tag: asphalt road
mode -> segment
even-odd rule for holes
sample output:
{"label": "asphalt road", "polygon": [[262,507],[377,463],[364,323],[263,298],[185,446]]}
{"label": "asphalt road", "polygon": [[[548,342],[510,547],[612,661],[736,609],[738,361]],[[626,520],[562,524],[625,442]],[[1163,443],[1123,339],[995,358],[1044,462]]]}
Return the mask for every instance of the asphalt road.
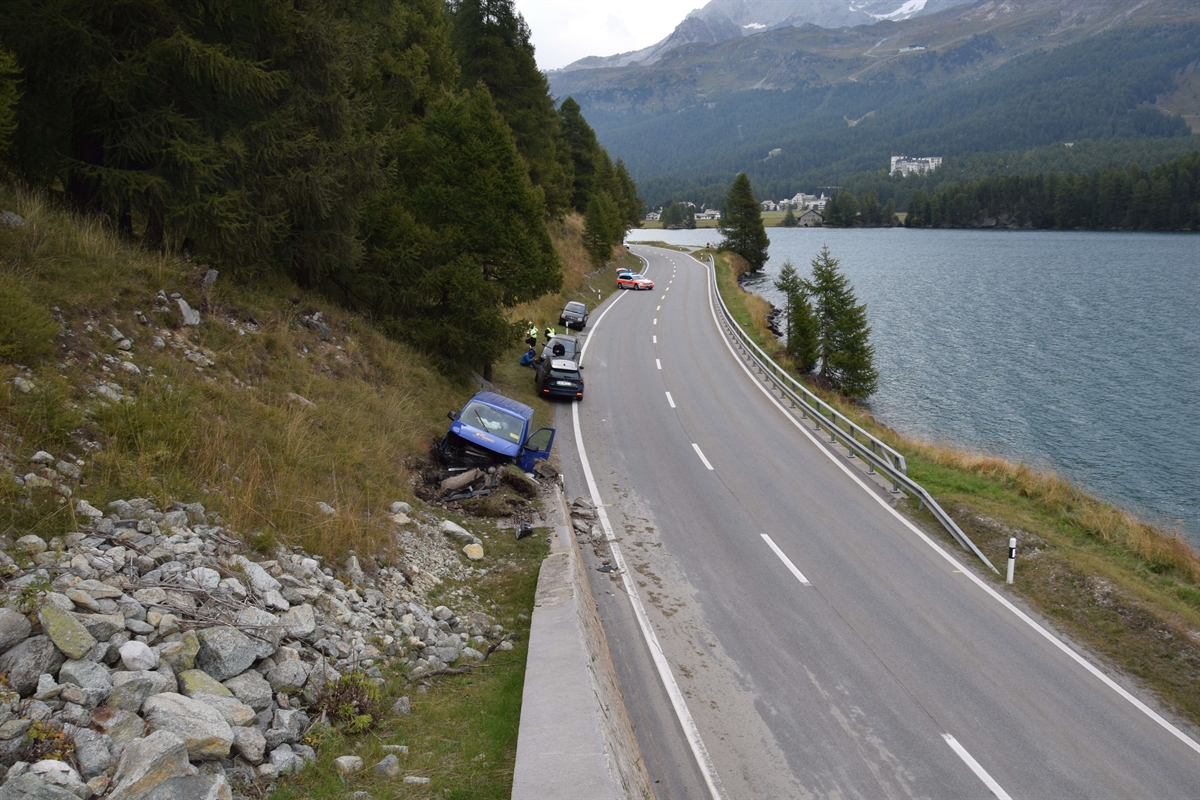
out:
{"label": "asphalt road", "polygon": [[[659,799],[708,797],[951,798],[1200,798],[1200,754],[1196,731],[1173,719],[1174,732],[1074,659],[1019,612],[973,580],[966,553],[936,544],[902,521],[882,499],[886,493],[858,481],[763,393],[726,346],[710,310],[706,268],[682,253],[635,245],[657,286],[652,292],[621,292],[590,316],[584,360],[587,389],[582,404],[561,404],[557,421],[567,489],[572,496],[590,494],[572,427],[575,414],[592,475],[626,573],[602,574],[593,569],[615,557],[603,541],[587,548],[592,582],[636,732]],[[1126,679],[1111,678],[1153,708]]]}

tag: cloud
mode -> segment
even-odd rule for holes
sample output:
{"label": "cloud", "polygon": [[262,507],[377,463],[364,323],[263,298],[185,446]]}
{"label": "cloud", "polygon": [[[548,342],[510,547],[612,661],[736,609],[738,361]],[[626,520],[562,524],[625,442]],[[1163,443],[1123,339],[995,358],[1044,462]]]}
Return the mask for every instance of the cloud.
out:
{"label": "cloud", "polygon": [[603,56],[640,49],[663,39],[678,25],[691,10],[703,4],[705,0],[513,0],[517,11],[522,14],[530,27],[538,64],[541,69],[556,69],[587,56],[598,55]]}

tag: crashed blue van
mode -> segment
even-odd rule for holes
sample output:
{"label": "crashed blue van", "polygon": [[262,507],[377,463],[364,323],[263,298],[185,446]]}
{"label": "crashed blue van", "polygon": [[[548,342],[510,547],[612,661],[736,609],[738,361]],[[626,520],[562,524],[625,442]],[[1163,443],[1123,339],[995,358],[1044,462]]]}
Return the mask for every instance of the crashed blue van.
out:
{"label": "crashed blue van", "polygon": [[532,471],[535,460],[548,458],[556,432],[554,428],[540,428],[531,433],[534,411],[528,406],[494,392],[478,392],[456,413],[452,411],[446,414],[452,421],[447,433],[434,449],[438,461],[448,468],[484,467],[509,463],[514,463],[525,472]]}

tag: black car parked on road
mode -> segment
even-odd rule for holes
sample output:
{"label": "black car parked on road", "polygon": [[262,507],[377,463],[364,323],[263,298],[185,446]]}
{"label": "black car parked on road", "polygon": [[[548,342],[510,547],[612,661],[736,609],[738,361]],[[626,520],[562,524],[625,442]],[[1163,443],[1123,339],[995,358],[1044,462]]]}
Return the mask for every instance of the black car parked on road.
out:
{"label": "black car parked on road", "polygon": [[588,311],[587,307],[584,303],[576,301],[569,301],[560,314],[559,324],[569,329],[573,327],[577,328],[581,330],[586,326],[588,318]]}
{"label": "black car parked on road", "polygon": [[563,397],[582,400],[584,388],[584,381],[579,367],[574,361],[558,358],[546,358],[539,364],[535,376],[539,395],[543,397]]}

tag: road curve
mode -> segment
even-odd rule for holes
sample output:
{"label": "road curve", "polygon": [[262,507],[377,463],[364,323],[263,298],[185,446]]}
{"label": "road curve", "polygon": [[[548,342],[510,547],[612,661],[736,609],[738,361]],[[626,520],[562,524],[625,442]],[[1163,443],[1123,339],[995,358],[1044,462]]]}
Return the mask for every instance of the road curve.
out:
{"label": "road curve", "polygon": [[[679,252],[635,245],[657,287],[651,292],[622,292],[591,315],[585,354],[587,394],[581,405],[561,404],[557,422],[569,492],[589,494],[571,432],[576,411],[586,458],[629,577],[592,573],[595,591],[638,738],[660,797],[1000,798],[1200,798],[1200,755],[1196,732],[1175,720],[1175,734],[1104,683],[975,582],[835,463],[838,458],[813,442],[760,389],[726,347],[710,311],[707,270]],[[629,587],[637,592],[669,673],[696,728],[713,776],[698,761],[630,604]],[[592,567],[609,557],[605,547],[594,545]]]}

